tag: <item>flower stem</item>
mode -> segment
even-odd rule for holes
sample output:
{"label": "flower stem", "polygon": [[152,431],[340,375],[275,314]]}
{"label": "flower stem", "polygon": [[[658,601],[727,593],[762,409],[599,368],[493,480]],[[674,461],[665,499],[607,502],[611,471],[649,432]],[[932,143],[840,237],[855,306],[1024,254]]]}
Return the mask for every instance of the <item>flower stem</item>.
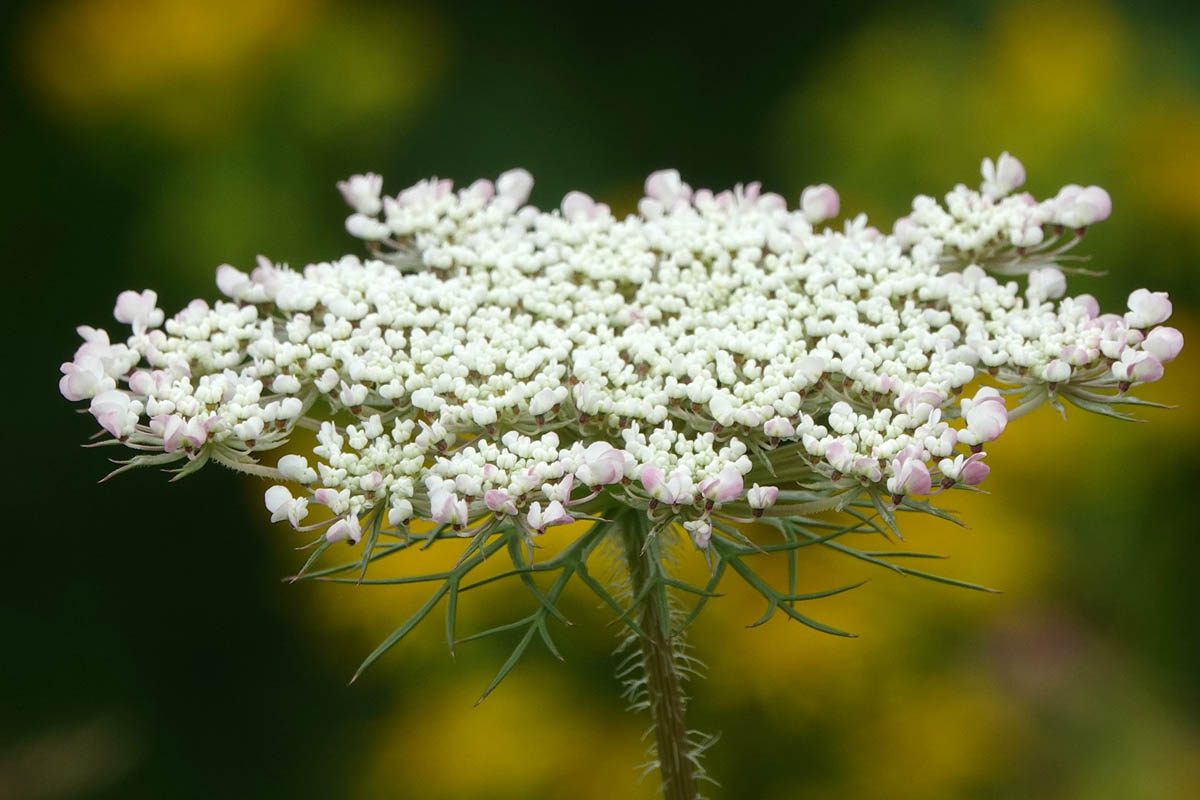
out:
{"label": "flower stem", "polygon": [[[642,656],[646,689],[655,737],[656,751],[664,800],[694,800],[698,797],[695,766],[689,757],[685,716],[686,700],[682,690],[671,632],[671,623],[665,585],[661,581],[660,542],[647,539],[650,534],[649,522],[643,513],[634,511],[625,515],[621,527],[625,556],[629,573],[631,596],[640,599],[640,607],[634,610],[639,627],[644,634],[637,637]],[[651,582],[659,585],[646,591]]]}

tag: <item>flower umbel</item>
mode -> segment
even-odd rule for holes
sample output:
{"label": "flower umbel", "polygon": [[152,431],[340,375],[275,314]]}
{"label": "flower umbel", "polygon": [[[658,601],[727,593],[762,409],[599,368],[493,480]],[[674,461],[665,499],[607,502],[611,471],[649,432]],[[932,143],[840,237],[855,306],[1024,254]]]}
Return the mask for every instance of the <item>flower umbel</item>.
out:
{"label": "flower umbel", "polygon": [[[221,301],[197,300],[167,319],[153,291],[121,293],[113,314],[128,336],[81,326],[82,345],[61,370],[60,391],[67,400],[87,402],[105,444],[135,451],[115,472],[143,465],[177,465],[179,478],[211,462],[273,480],[263,499],[270,517],[316,537],[304,572],[338,579],[411,546],[460,537],[469,540],[454,570],[423,578],[437,585],[433,598],[364,662],[372,663],[447,597],[451,648],[457,595],[478,585],[463,580],[487,557],[503,549],[537,602],[527,619],[474,637],[522,630],[517,656],[538,636],[553,650],[548,626],[566,582],[576,576],[618,614],[649,659],[677,639],[731,567],[776,611],[823,632],[841,633],[796,611],[797,602],[841,589],[802,594],[772,589],[743,559],[765,551],[736,527],[754,517],[780,531],[785,543],[768,548],[793,560],[802,546],[822,546],[908,574],[935,577],[879,559],[835,539],[849,533],[897,534],[896,510],[946,514],[921,497],[977,485],[990,473],[981,448],[1001,447],[1006,425],[1045,402],[1123,417],[1131,386],[1156,380],[1183,346],[1166,293],[1136,289],[1125,313],[1102,313],[1091,295],[1070,296],[1064,254],[1113,209],[1104,189],[1070,185],[1048,200],[1014,193],[1026,180],[1022,163],[1006,153],[983,162],[981,189],[958,186],[941,201],[921,195],[888,235],[856,215],[836,229],[820,226],[840,213],[839,194],[827,184],[806,188],[797,207],[754,183],[719,192],[693,188],[673,169],[650,175],[637,214],[621,218],[582,192],[570,192],[556,211],[526,205],[534,179],[521,169],[456,190],[448,180],[429,179],[388,197],[377,174],[357,175],[337,185],[352,210],[345,229],[366,243],[369,259],[352,255],[294,270],[261,257],[249,274],[226,264],[216,272]],[[586,561],[604,540],[620,541],[636,587],[621,600],[588,574]],[[713,567],[711,584],[691,587],[670,576],[659,553],[693,545]],[[561,552],[535,564],[531,547],[547,529],[579,520],[595,522]],[[312,570],[334,541],[362,548],[351,564]],[[615,521],[631,513],[646,517],[640,550]],[[315,446],[301,455],[280,450],[301,429],[315,433]],[[686,786],[695,760],[674,758],[670,773]],[[832,511],[853,511],[854,525],[810,521]],[[558,575],[547,590],[532,580],[537,571]]]}

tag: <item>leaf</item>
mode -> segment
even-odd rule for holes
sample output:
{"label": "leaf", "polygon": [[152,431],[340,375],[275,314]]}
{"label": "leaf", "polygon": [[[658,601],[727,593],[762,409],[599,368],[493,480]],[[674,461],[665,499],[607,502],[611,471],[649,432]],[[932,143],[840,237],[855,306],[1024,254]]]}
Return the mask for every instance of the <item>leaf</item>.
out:
{"label": "leaf", "polygon": [[515,667],[524,654],[532,640],[535,629],[534,625],[530,625],[526,632],[503,665],[474,704],[477,706],[482,703],[499,685]]}
{"label": "leaf", "polygon": [[458,582],[454,582],[450,587],[448,595],[448,599],[445,619],[446,635],[447,644],[451,657],[455,657],[455,632],[458,597]]}
{"label": "leaf", "polygon": [[295,575],[285,579],[288,583],[293,583],[302,578],[306,577],[305,573],[321,556],[329,547],[332,544],[322,535],[317,543],[316,547],[305,562],[299,571]]}
{"label": "leaf", "polygon": [[[999,593],[998,590],[972,583],[916,570],[889,562],[881,558],[874,557],[867,553],[833,541],[825,541],[822,545],[843,553],[857,559],[885,568],[903,575],[916,577],[931,581],[987,593]],[[812,536],[802,529],[798,529],[801,535]]]}
{"label": "leaf", "polygon": [[359,577],[360,582],[364,579],[378,538],[382,519],[382,508],[377,509],[372,517],[370,528],[363,550],[363,555],[361,561],[361,569]]}
{"label": "leaf", "polygon": [[718,554],[711,578],[705,589],[705,594],[701,596],[694,607],[675,629],[675,634],[680,635],[698,616],[710,598],[716,596],[713,592],[717,588],[726,568],[726,560]]}
{"label": "leaf", "polygon": [[448,590],[447,585],[443,583],[423,605],[366,657],[351,679],[350,683],[354,683],[363,673],[366,669],[393,646],[400,641],[424,619]]}
{"label": "leaf", "polygon": [[[856,635],[819,622],[796,611],[791,605],[784,602],[787,598],[774,590],[756,573],[741,561],[740,555],[721,553],[745,582],[761,594],[768,601],[768,607],[762,616],[748,627],[760,625],[769,620],[777,609],[784,611],[789,617],[811,628],[828,634],[852,638]],[[824,596],[840,593],[856,587],[851,586],[827,591]],[[723,543],[717,547],[724,547]]]}

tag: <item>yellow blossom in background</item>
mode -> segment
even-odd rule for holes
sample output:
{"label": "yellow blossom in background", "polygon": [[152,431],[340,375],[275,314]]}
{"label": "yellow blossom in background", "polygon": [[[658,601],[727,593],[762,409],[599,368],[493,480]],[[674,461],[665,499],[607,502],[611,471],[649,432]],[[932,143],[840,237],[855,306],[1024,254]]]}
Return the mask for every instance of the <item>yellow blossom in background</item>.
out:
{"label": "yellow blossom in background", "polygon": [[311,0],[215,0],[206,3],[183,0],[72,0],[44,5],[27,20],[24,46],[27,74],[51,109],[75,121],[132,121],[168,139],[192,143],[228,139],[259,114],[283,112],[305,132],[322,134],[405,111],[444,63],[444,41],[436,18],[407,8],[375,9]]}
{"label": "yellow blossom in background", "polygon": [[[1049,510],[1120,511],[1122,486],[1145,497],[1146,461],[1200,452],[1200,374],[1186,348],[1176,370],[1138,395],[1181,404],[1172,411],[1142,410],[1146,427],[1043,408],[990,449],[989,494],[955,493],[945,500],[971,527],[914,517],[905,528],[906,542],[870,546],[936,552],[949,558],[919,566],[1000,589],[1001,595],[975,594],[892,575],[813,547],[800,553],[802,592],[870,579],[862,589],[810,604],[814,616],[860,635],[853,641],[823,636],[779,618],[747,630],[763,611],[762,600],[731,579],[692,630],[697,655],[711,667],[692,710],[697,727],[742,739],[720,745],[771,764],[761,797],[926,800],[984,797],[1002,800],[1192,800],[1200,783],[1200,730],[1138,653],[1119,652],[1103,623],[1064,611],[1062,576],[1085,548],[1104,551],[1086,525],[1050,525]],[[441,76],[477,55],[457,48],[449,8],[291,0],[68,0],[30,6],[19,31],[18,78],[61,130],[105,131],[170,147],[172,160],[153,174],[144,207],[128,221],[137,257],[211,282],[212,266],[226,259],[246,268],[261,242],[324,258],[307,237],[327,228],[334,172],[308,163],[315,148],[365,170],[381,155],[415,148],[403,134],[424,104],[458,88]],[[977,26],[954,16],[882,8],[827,46],[820,68],[796,74],[791,92],[744,127],[784,183],[764,188],[785,192],[821,180],[838,186],[847,208],[864,209],[886,227],[913,186],[937,193],[974,168],[980,153],[1015,152],[1041,181],[1073,176],[1111,188],[1116,209],[1107,230],[1087,234],[1121,259],[1096,259],[1114,271],[1177,270],[1160,284],[1194,288],[1200,211],[1200,89],[1170,65],[1183,58],[1127,4],[1020,0],[979,9]],[[617,629],[589,595],[571,588],[565,604],[575,627],[551,626],[569,663],[560,664],[538,644],[498,691],[477,708],[473,703],[510,651],[512,639],[463,644],[450,657],[440,610],[353,686],[329,685],[330,694],[377,692],[388,701],[371,711],[343,797],[453,799],[654,797],[654,779],[636,780],[644,719],[612,704]],[[428,595],[425,587],[311,584],[291,586],[285,613],[315,641],[338,643],[310,650],[328,673],[349,679],[360,661]],[[521,588],[496,586],[463,603],[460,636],[501,621],[493,608],[534,607]],[[370,577],[434,571],[454,564],[455,548],[440,547],[373,566]],[[297,537],[266,527],[236,534],[269,538],[277,576],[293,573],[306,556]],[[1186,536],[1145,518],[1128,536],[1157,543]],[[613,209],[632,210],[640,187],[618,175]],[[1194,309],[1177,301],[1176,326],[1200,342]],[[580,533],[573,525],[545,535],[547,553]],[[441,172],[451,167],[439,152],[405,169]],[[1191,269],[1140,253],[1157,242]],[[705,565],[689,553],[683,577],[703,582]],[[248,484],[245,505],[260,507],[263,486]],[[770,567],[777,587],[787,583],[782,559]],[[821,773],[801,759],[814,751],[827,764]],[[317,180],[329,181],[329,197],[311,198]],[[1080,457],[1102,440],[1104,458]],[[717,796],[747,797],[727,783]],[[722,780],[737,764],[712,770]]]}

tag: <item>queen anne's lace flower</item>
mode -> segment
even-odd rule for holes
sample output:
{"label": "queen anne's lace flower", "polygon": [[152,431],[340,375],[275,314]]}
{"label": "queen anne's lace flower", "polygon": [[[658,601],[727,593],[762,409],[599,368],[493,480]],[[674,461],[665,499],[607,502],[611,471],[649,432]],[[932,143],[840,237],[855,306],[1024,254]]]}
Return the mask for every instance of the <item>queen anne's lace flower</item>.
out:
{"label": "queen anne's lace flower", "polygon": [[[555,212],[526,206],[533,180],[523,169],[455,191],[449,181],[425,180],[391,198],[377,175],[359,175],[337,185],[353,211],[345,225],[372,252],[293,270],[262,258],[249,274],[226,264],[216,274],[223,301],[196,300],[168,320],[151,291],[121,293],[113,315],[132,330],[114,341],[105,330],[79,328],[84,343],[63,367],[59,390],[68,400],[82,401],[111,440],[137,452],[128,465],[182,463],[186,472],[212,461],[276,480],[264,498],[272,519],[299,527],[317,507],[327,539],[358,542],[368,515],[400,529],[416,516],[469,533],[493,519],[512,520],[532,536],[618,501],[682,523],[698,547],[709,544],[714,514],[788,514],[787,493],[817,497],[864,491],[896,502],[943,487],[978,484],[989,472],[979,448],[1001,436],[1010,420],[1047,400],[1109,412],[1132,384],[1156,380],[1183,346],[1166,293],[1134,290],[1125,314],[1102,314],[1090,295],[1069,296],[1059,256],[1112,210],[1109,195],[1098,187],[1067,186],[1048,201],[1014,193],[1026,179],[1022,164],[1007,153],[984,161],[981,190],[958,186],[941,203],[922,195],[888,236],[853,216],[839,230],[813,227],[839,213],[838,194],[826,184],[805,189],[798,210],[754,183],[718,193],[693,189],[672,169],[649,176],[637,215],[621,218],[582,192],[570,192]],[[310,453],[272,456],[300,428],[316,434]],[[986,384],[958,398],[976,380]]]}

